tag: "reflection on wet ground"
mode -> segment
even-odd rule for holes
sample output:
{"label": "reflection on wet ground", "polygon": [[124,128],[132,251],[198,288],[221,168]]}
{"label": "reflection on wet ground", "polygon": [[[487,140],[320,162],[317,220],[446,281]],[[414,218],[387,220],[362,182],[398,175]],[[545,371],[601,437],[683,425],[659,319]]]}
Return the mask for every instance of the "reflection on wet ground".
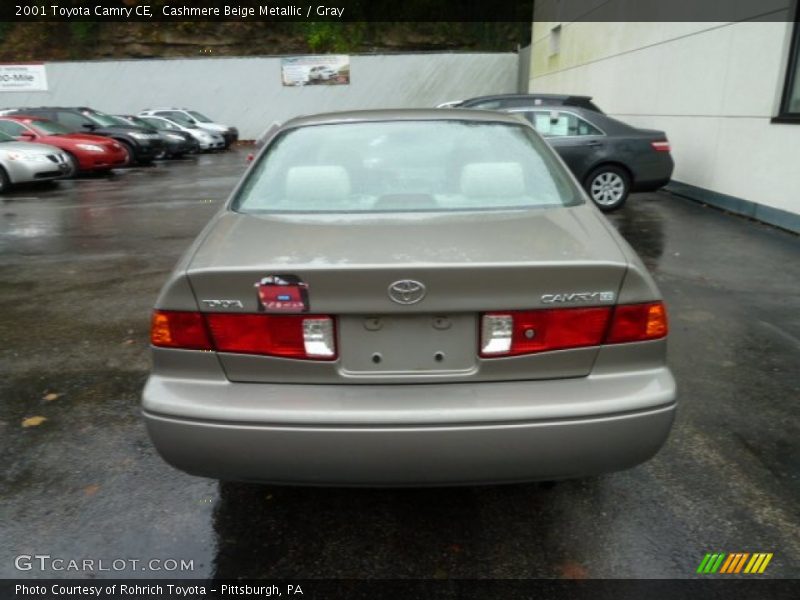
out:
{"label": "reflection on wet ground", "polygon": [[670,361],[678,381],[682,402],[676,427],[665,449],[650,463],[622,473],[559,484],[420,490],[298,489],[216,482],[187,476],[166,466],[151,448],[138,415],[138,395],[146,375],[148,312],[168,271],[233,186],[245,165],[245,152],[207,156],[46,187],[22,188],[0,198],[0,363],[3,367],[0,437],[3,453],[0,576],[15,577],[14,555],[44,553],[67,558],[174,558],[194,561],[194,572],[161,576],[281,577],[689,577],[706,550],[775,552],[768,575],[788,577],[800,575],[800,426],[798,420],[800,337],[800,240],[795,236],[660,193],[633,196],[624,210],[609,217],[650,267],[669,303],[671,322]]}

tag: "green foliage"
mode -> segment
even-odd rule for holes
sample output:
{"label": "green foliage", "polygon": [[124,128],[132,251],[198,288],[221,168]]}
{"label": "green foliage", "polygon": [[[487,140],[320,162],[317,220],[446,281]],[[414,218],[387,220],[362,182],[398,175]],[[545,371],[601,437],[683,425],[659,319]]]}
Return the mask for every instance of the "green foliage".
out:
{"label": "green foliage", "polygon": [[86,45],[94,39],[98,24],[97,22],[79,21],[69,22],[70,35],[73,41],[80,45]]}
{"label": "green foliage", "polygon": [[4,22],[0,22],[0,43],[4,42],[7,35],[13,27],[15,25],[11,22],[7,22],[3,21]]}
{"label": "green foliage", "polygon": [[330,22],[312,22],[301,24],[301,30],[310,49],[314,52],[338,52],[345,53],[357,50],[363,42],[367,24],[363,22],[342,23]]}

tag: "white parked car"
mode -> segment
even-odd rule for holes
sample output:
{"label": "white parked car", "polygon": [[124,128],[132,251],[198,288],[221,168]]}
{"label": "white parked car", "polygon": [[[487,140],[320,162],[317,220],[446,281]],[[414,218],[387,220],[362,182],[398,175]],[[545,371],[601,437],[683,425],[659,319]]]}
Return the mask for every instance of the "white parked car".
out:
{"label": "white parked car", "polygon": [[142,120],[159,129],[159,123],[166,123],[177,128],[179,130],[187,133],[193,137],[198,143],[201,151],[217,150],[227,148],[225,140],[221,134],[212,132],[201,128],[181,118],[157,116],[148,116],[143,113],[139,115]]}
{"label": "white parked car", "polygon": [[216,122],[203,114],[196,111],[183,108],[157,108],[155,109],[146,109],[141,112],[139,116],[156,116],[181,121],[187,124],[194,125],[211,133],[219,134],[224,138],[225,148],[227,148],[233,143],[238,140],[239,133],[236,128]]}
{"label": "white parked car", "polygon": [[309,70],[308,77],[309,81],[327,81],[338,76],[338,71],[328,66],[314,66]]}
{"label": "white parked car", "polygon": [[0,193],[7,191],[9,187],[15,184],[51,180],[72,175],[72,168],[67,156],[62,150],[53,146],[29,142],[19,142],[7,134],[0,131]]}

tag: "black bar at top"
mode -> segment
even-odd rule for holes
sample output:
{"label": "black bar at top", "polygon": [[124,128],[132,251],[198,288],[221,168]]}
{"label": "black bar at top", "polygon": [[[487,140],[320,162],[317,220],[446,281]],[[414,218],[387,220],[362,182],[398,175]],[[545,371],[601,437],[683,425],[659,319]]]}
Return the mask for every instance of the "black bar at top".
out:
{"label": "black bar at top", "polygon": [[580,21],[599,22],[741,21],[745,20],[790,21],[795,19],[797,0],[312,0],[24,0],[3,0],[0,4],[0,21],[19,22],[66,22],[83,21],[106,22],[215,22],[304,22],[308,21],[353,22],[357,21],[378,22],[564,22]]}

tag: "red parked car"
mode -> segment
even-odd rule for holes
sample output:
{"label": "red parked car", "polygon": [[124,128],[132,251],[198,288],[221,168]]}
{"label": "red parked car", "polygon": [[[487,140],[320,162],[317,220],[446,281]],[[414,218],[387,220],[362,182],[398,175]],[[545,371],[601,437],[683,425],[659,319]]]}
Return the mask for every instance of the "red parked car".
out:
{"label": "red parked car", "polygon": [[124,148],[116,141],[107,137],[81,133],[73,133],[60,124],[43,118],[15,115],[13,116],[0,116],[0,130],[21,141],[28,141],[52,145],[64,151],[72,164],[72,173],[105,171],[126,165],[129,158]]}

